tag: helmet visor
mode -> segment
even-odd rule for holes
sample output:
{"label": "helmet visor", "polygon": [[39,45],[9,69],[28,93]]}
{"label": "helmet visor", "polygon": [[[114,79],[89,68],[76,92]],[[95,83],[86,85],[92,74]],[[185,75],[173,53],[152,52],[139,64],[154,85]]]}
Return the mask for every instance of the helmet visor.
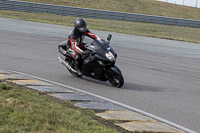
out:
{"label": "helmet visor", "polygon": [[85,32],[86,30],[86,26],[77,26],[78,30],[81,32]]}
{"label": "helmet visor", "polygon": [[82,27],[78,29],[82,32],[85,32],[86,30],[86,28],[84,27]]}

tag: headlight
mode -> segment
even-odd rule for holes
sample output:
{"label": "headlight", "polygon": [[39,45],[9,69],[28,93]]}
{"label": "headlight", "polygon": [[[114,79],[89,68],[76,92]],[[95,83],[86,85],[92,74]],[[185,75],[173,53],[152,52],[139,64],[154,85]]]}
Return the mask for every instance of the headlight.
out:
{"label": "headlight", "polygon": [[110,51],[105,54],[107,58],[111,61],[115,60],[115,58],[111,51]]}

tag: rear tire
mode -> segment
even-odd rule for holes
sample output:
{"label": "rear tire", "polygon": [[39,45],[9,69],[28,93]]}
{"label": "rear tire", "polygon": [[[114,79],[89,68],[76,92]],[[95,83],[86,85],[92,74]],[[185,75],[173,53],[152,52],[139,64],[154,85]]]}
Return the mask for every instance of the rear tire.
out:
{"label": "rear tire", "polygon": [[[73,63],[75,62],[68,59],[64,59],[68,62],[69,62],[69,64],[73,69],[77,71],[77,67],[75,63]],[[69,72],[75,77],[82,77],[83,75],[84,74],[80,74],[73,72],[73,71],[68,69]]]}
{"label": "rear tire", "polygon": [[108,81],[115,87],[121,88],[124,84],[124,79],[122,75],[123,74],[118,74],[113,72],[109,74],[108,77]]}
{"label": "rear tire", "polygon": [[83,75],[81,73],[81,75],[74,72],[68,69],[69,72],[75,77],[82,77]]}

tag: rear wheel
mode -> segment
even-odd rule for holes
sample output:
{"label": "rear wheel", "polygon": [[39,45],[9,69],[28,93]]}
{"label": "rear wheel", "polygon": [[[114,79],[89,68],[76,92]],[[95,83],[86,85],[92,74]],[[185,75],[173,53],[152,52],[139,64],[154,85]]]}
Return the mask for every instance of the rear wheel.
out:
{"label": "rear wheel", "polygon": [[113,73],[109,73],[108,77],[108,81],[115,87],[121,88],[124,84],[124,79],[122,75],[123,74],[119,74],[112,72]]}
{"label": "rear wheel", "polygon": [[[68,61],[69,63],[69,64],[74,70],[79,71],[81,71],[77,68],[79,67],[74,63],[75,62],[67,59],[65,59],[67,63]],[[68,70],[73,76],[78,77],[82,77],[84,75],[82,73],[80,74],[73,71],[69,69]]]}

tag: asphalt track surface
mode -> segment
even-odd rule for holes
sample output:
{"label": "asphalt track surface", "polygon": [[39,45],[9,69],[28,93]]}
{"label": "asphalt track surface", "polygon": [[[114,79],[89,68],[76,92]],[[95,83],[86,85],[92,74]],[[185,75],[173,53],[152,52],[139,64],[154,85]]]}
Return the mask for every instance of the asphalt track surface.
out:
{"label": "asphalt track surface", "polygon": [[124,76],[125,82],[124,86],[121,89],[112,87],[109,83],[96,81],[86,77],[80,78],[76,78],[69,74],[65,67],[56,60],[59,55],[57,47],[59,43],[65,40],[72,27],[61,26],[55,25],[31,22],[0,18],[0,68],[5,68],[18,71],[67,85],[105,97],[116,101],[142,110],[180,125],[200,133],[200,50],[200,44],[187,43],[183,42],[152,38],[130,35],[115,33],[92,30],[90,30],[102,38],[106,38],[107,34],[111,33],[113,37],[110,43],[118,54],[117,66],[120,68]]}

